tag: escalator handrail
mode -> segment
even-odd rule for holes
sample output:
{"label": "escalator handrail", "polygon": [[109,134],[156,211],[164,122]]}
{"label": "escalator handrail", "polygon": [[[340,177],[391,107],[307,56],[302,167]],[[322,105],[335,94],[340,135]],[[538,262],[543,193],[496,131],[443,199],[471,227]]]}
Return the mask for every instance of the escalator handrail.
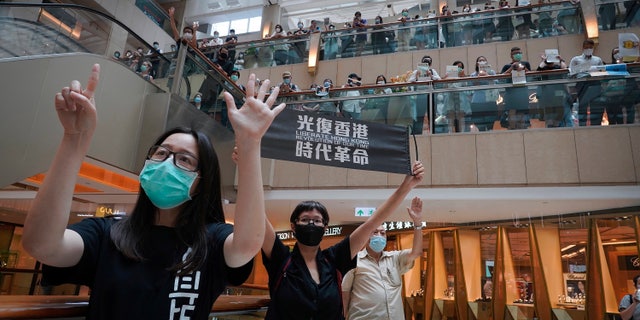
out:
{"label": "escalator handrail", "polygon": [[[116,24],[122,28],[139,41],[145,45],[149,48],[153,48],[154,47],[137,34],[130,28],[109,14],[96,9],[76,4],[69,4],[47,3],[32,3],[10,2],[0,2],[0,8],[5,7],[28,7],[51,8],[67,8],[69,9],[86,11],[92,14],[100,16]],[[158,57],[168,63],[171,61],[163,55],[158,53]],[[105,57],[107,54],[105,51]]]}

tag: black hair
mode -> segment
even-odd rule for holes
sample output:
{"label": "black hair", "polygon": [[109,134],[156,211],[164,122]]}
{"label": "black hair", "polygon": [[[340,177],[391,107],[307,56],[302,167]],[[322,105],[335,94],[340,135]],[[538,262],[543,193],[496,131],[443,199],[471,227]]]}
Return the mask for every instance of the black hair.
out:
{"label": "black hair", "polygon": [[386,77],[382,74],[378,75],[376,78],[376,83],[378,78],[382,78],[386,84],[387,82],[387,81]]}
{"label": "black hair", "polygon": [[619,47],[615,47],[613,48],[612,49],[611,54],[611,58],[612,64],[614,64],[618,63],[614,53],[617,49],[619,54]]}
{"label": "black hair", "polygon": [[298,204],[291,214],[290,218],[290,222],[295,224],[299,216],[304,212],[316,210],[322,215],[323,219],[324,225],[329,225],[329,216],[327,210],[324,205],[316,201],[310,200],[308,201],[304,201]]}
{"label": "black hair", "polygon": [[458,64],[462,65],[462,69],[466,68],[464,67],[464,63],[461,61],[457,60],[455,61],[454,61],[452,65],[458,65]]}
{"label": "black hair", "polygon": [[587,44],[594,45],[595,45],[595,41],[591,39],[587,39],[583,41],[583,46]]}
{"label": "black hair", "polygon": [[183,34],[184,32],[184,31],[188,29],[189,31],[190,29],[191,33],[194,33],[194,29],[190,26],[185,26],[183,29]]}
{"label": "black hair", "polygon": [[422,62],[427,59],[431,60],[432,61],[434,60],[428,55],[426,55],[422,57],[421,62]]}
{"label": "black hair", "polygon": [[512,47],[510,52],[513,54],[514,51],[520,51],[521,49],[522,48],[515,46],[517,47]]}
{"label": "black hair", "polygon": [[[174,272],[188,273],[196,270],[204,264],[208,253],[208,247],[206,229],[208,224],[225,222],[222,204],[221,178],[218,158],[208,136],[203,132],[184,127],[179,127],[166,132],[159,137],[153,145],[161,145],[170,135],[182,133],[191,135],[195,138],[199,156],[199,181],[191,199],[185,203],[175,219],[175,229],[178,237],[184,245],[190,247],[192,250],[185,260],[177,263],[168,269]],[[115,245],[122,254],[135,261],[144,261],[147,257],[143,256],[141,250],[145,240],[155,223],[157,209],[146,194],[144,189],[140,186],[138,199],[130,215],[112,226],[110,236]]]}
{"label": "black hair", "polygon": [[235,70],[231,71],[230,75],[236,74],[237,76],[238,74],[238,78],[240,76],[240,72],[238,70]]}
{"label": "black hair", "polygon": [[640,279],[640,274],[638,275],[636,275],[633,279],[634,286],[636,286],[637,288],[638,284],[638,280]]}
{"label": "black hair", "polygon": [[482,56],[478,56],[476,60],[475,67],[475,71],[478,72],[479,72],[478,61],[482,58],[484,58],[486,61],[487,59],[486,57],[481,55]]}

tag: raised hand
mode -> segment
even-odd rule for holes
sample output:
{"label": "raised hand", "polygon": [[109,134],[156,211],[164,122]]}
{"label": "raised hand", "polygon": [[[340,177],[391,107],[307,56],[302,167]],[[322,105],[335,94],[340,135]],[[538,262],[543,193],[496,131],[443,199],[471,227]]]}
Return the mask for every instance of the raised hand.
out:
{"label": "raised hand", "polygon": [[86,89],[82,89],[81,83],[77,80],[73,80],[69,87],[64,87],[60,92],[55,95],[55,107],[60,121],[64,129],[65,134],[77,134],[92,133],[96,126],[97,116],[94,97],[94,93],[99,81],[100,65],[94,63],[90,76],[88,80]]}
{"label": "raised hand", "polygon": [[422,222],[422,212],[423,204],[422,200],[418,197],[413,197],[410,209],[408,206],[407,210],[415,226],[420,226]]}
{"label": "raised hand", "polygon": [[255,74],[250,74],[246,89],[246,100],[242,107],[238,109],[231,94],[227,92],[223,93],[227,106],[229,118],[233,126],[236,136],[238,140],[249,139],[260,140],[271,124],[273,120],[285,107],[284,103],[272,108],[280,90],[276,87],[266,100],[264,100],[269,88],[270,80],[264,80],[258,91],[257,95],[255,95]]}
{"label": "raised hand", "polygon": [[412,175],[408,175],[405,177],[404,184],[408,184],[412,188],[416,186],[422,181],[424,176],[425,170],[424,166],[421,161],[417,161],[413,164],[412,171]]}

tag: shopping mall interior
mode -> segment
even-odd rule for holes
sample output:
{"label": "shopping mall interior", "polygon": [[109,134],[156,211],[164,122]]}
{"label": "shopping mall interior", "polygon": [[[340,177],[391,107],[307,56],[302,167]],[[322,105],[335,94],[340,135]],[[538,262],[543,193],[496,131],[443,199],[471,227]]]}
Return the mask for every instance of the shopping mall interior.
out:
{"label": "shopping mall interior", "polygon": [[[263,153],[262,168],[266,214],[280,239],[293,248],[289,215],[300,201],[317,200],[327,207],[331,220],[320,247],[325,248],[339,242],[369,217],[400,184],[412,161],[419,160],[425,165],[425,177],[384,224],[388,237],[386,250],[410,249],[415,234],[406,209],[414,196],[424,200],[423,253],[401,280],[406,319],[615,319],[620,299],[635,290],[632,279],[640,273],[640,102],[638,46],[640,15],[638,1],[602,0],[536,2],[454,0],[408,1],[370,0],[348,1],[260,0],[193,1],[184,0],[59,1],[0,2],[0,64],[2,103],[0,122],[2,165],[0,190],[0,319],[85,318],[89,288],[75,285],[41,286],[42,265],[21,248],[22,226],[55,153],[62,132],[53,104],[54,94],[74,79],[83,80],[94,63],[101,64],[100,86],[95,95],[99,120],[94,139],[77,177],[69,224],[90,217],[118,218],[132,212],[140,188],[138,177],[148,150],[157,136],[175,126],[189,126],[206,132],[212,140],[220,161],[225,219],[234,224],[237,190],[237,169],[231,157],[235,141],[220,92],[227,91],[240,103],[245,96],[239,85],[247,83],[250,73],[279,87],[285,74],[298,88],[277,97],[297,117],[322,115],[337,121],[356,111],[358,121],[369,126],[368,161],[335,164],[297,149],[295,136],[291,147]],[[263,319],[269,301],[268,278],[258,253],[253,273],[242,286],[228,287],[212,309],[211,319]],[[582,55],[585,40],[592,40],[605,66],[576,70],[572,58]],[[197,46],[176,48],[169,12],[173,6],[178,31],[189,25],[196,29]],[[220,61],[221,47],[228,51],[227,66],[240,73],[237,83],[213,61]],[[514,61],[531,65],[525,73],[506,71]],[[360,28],[349,27],[357,10],[367,22]],[[398,135],[400,142],[390,145],[385,135]],[[513,60],[513,52],[523,53],[521,61]],[[227,43],[234,29],[237,42]],[[389,154],[399,152],[399,162]]]}

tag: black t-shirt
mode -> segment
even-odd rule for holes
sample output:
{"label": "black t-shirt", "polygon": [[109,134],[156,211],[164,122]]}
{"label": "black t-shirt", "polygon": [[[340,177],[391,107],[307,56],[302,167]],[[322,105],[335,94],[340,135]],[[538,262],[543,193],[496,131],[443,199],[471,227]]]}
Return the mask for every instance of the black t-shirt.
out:
{"label": "black t-shirt", "polygon": [[[271,302],[265,319],[276,319],[280,320],[295,319],[320,319],[325,320],[344,319],[342,304],[341,285],[336,269],[342,275],[356,267],[356,259],[351,257],[349,238],[348,236],[337,244],[324,250],[318,250],[316,261],[320,278],[320,285],[314,281],[301,255],[297,243],[292,252],[276,237],[271,255],[271,259],[267,259],[263,252],[263,262],[269,275],[269,288],[271,296]],[[290,256],[291,260],[286,270],[286,274],[281,273]],[[274,288],[278,282],[278,288]]]}
{"label": "black t-shirt", "polygon": [[225,43],[227,48],[230,50],[236,47],[232,44],[226,44],[228,42],[234,40],[237,42],[238,38],[236,35],[230,35],[225,38]]}
{"label": "black t-shirt", "polygon": [[231,268],[225,265],[223,249],[224,241],[233,230],[232,225],[219,223],[207,225],[209,249],[205,265],[195,272],[178,276],[167,269],[183,258],[190,249],[179,240],[174,228],[159,226],[154,226],[141,245],[141,249],[146,260],[140,263],[127,258],[119,252],[110,238],[110,228],[117,221],[103,218],[89,218],[68,227],[80,234],[85,246],[82,258],[74,267],[62,268],[43,266],[43,285],[55,285],[65,283],[79,284],[89,286],[91,290],[87,319],[203,319],[208,319],[213,303],[223,290],[227,284],[238,285],[245,281],[252,271],[253,260],[239,268]]}
{"label": "black t-shirt", "polygon": [[[531,71],[531,67],[529,62],[527,61],[520,61],[520,65],[521,63],[525,68],[526,70],[524,71]],[[514,62],[508,64],[505,64],[503,67],[500,73],[504,73],[505,72],[511,67]]]}

